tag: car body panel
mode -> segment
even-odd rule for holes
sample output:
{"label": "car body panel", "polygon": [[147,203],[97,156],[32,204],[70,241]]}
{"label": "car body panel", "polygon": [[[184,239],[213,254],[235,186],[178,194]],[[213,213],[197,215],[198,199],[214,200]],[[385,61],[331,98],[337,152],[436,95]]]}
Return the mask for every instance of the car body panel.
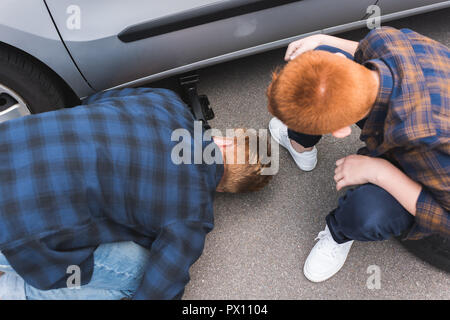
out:
{"label": "car body panel", "polygon": [[[125,43],[118,38],[118,34],[129,26],[179,12],[197,6],[213,3],[219,1],[169,1],[159,2],[140,0],[125,1],[121,0],[45,0],[70,53],[74,58],[83,74],[95,89],[101,90],[113,87],[155,74],[160,74],[169,70],[192,64],[277,40],[309,32],[319,32],[325,27],[343,24],[361,19],[365,15],[367,6],[375,2],[374,0],[341,0],[338,7],[335,0],[304,0],[260,11],[197,26],[133,42]],[[80,30],[66,28],[67,14],[67,7],[74,4],[80,8]]]}
{"label": "car body panel", "polygon": [[[107,89],[141,85],[167,77],[234,59],[282,47],[295,40],[316,33],[334,34],[366,26],[366,8],[374,2],[381,7],[382,22],[430,11],[450,7],[450,1],[426,0],[340,0],[337,7],[337,0],[302,0],[268,9],[228,18],[130,42],[121,41],[118,36],[131,27],[210,6],[234,3],[269,2],[265,0],[168,0],[164,1],[126,0],[2,0],[0,7],[0,40],[29,54],[41,61],[62,78],[79,97],[84,97],[94,92]],[[74,12],[68,9],[74,6],[80,8],[80,28],[70,28],[69,21]]]}
{"label": "car body panel", "polygon": [[84,96],[94,92],[80,73],[62,42],[49,13],[43,1],[29,0],[21,0],[19,6],[17,0],[2,0],[0,14],[0,41],[9,45],[17,48],[35,57],[46,65],[63,79],[74,91],[78,96]]}
{"label": "car body panel", "polygon": [[435,4],[439,4],[445,1],[439,0],[409,0],[405,1],[391,0],[379,0],[377,4],[381,9],[383,15],[390,14],[395,12],[399,12],[399,11],[412,9],[420,7]]}

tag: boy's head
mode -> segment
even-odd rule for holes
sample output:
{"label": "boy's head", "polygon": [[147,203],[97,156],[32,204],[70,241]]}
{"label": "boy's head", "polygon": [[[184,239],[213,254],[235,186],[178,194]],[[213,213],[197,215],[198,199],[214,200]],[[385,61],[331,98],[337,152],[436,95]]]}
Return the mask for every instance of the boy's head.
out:
{"label": "boy's head", "polygon": [[271,83],[267,91],[269,112],[278,118],[292,130],[302,133],[316,135],[334,133],[355,123],[362,119],[369,113],[378,93],[378,83],[376,71],[372,71],[340,54],[334,54],[324,51],[309,51],[292,60],[279,73],[275,72]]}
{"label": "boy's head", "polygon": [[[267,160],[271,155],[270,139],[264,140],[260,140],[268,137],[262,137],[249,130],[243,129],[234,129],[234,136],[220,137],[213,137],[214,141],[218,146],[222,153],[224,165],[224,174],[216,190],[219,192],[239,193],[257,191],[261,189],[267,185],[272,177],[272,175],[263,175],[264,168],[269,168],[272,163],[263,160],[263,157]],[[260,142],[265,144],[267,149],[260,153]],[[261,157],[264,153],[266,156]]]}

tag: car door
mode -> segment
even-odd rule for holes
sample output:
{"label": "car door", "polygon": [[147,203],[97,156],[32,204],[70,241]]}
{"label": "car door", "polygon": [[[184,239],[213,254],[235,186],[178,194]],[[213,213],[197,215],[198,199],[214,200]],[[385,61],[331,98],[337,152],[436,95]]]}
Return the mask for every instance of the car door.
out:
{"label": "car door", "polygon": [[159,1],[137,0],[46,0],[46,3],[65,44],[80,70],[92,87],[101,90],[125,84],[139,83],[138,79],[154,79],[180,71],[184,71],[186,66],[196,67],[226,60],[238,55],[242,50],[301,34],[319,31],[324,28],[359,20],[366,14],[366,8],[376,0],[304,0],[300,1],[284,0],[273,1],[261,0],[171,0]]}

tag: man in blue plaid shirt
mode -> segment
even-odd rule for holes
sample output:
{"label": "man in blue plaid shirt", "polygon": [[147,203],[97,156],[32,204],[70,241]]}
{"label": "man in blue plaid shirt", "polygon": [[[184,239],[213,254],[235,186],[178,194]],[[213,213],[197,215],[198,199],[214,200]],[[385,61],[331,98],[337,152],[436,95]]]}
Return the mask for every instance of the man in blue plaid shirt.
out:
{"label": "man in blue plaid shirt", "polygon": [[[175,164],[171,154],[178,141],[172,141],[172,132],[181,128],[194,136],[194,118],[189,110],[173,92],[162,89],[139,88],[107,91],[88,98],[83,106],[15,119],[0,124],[0,271],[6,272],[0,278],[0,298],[33,299],[166,299],[181,298],[189,278],[189,267],[201,256],[206,234],[213,229],[213,202],[215,191],[238,192],[259,190],[268,183],[270,176],[260,174],[267,163],[246,161],[242,164],[226,161],[226,154],[244,152],[247,160],[254,159],[247,135],[244,145],[239,145],[238,138],[214,137],[216,158],[223,160],[212,163]],[[202,150],[214,142],[202,141]]]}

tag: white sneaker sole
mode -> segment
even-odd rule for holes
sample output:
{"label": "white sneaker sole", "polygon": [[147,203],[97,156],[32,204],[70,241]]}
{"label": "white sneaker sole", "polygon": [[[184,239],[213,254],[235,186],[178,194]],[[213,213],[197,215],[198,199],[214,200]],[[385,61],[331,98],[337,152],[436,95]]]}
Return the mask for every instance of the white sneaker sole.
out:
{"label": "white sneaker sole", "polygon": [[303,269],[303,271],[305,276],[308,280],[312,282],[317,283],[323,282],[331,278],[335,275],[341,270],[345,263],[345,261],[339,265],[337,269],[337,270],[330,274],[326,275],[322,277],[316,277],[311,274],[307,271],[306,262]]}

